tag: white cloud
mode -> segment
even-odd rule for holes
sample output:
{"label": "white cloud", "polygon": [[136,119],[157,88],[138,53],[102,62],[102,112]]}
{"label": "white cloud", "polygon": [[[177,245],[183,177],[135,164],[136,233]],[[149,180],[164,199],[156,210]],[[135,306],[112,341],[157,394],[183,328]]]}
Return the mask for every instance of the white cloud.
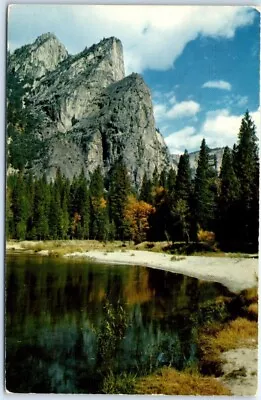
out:
{"label": "white cloud", "polygon": [[9,40],[19,46],[33,40],[40,34],[47,31],[54,32],[72,54],[86,47],[96,43],[104,37],[115,36],[121,39],[124,47],[126,72],[143,72],[146,68],[164,70],[171,68],[176,60],[182,53],[186,45],[200,35],[215,38],[232,38],[237,28],[251,24],[254,19],[255,11],[249,7],[223,6],[203,6],[175,6],[120,5],[58,5],[16,5],[11,8],[8,27],[9,33]]}
{"label": "white cloud", "polygon": [[202,86],[204,88],[214,88],[224,90],[228,90],[229,92],[232,88],[231,84],[229,82],[221,80],[217,80],[219,81],[209,81],[205,82]]}
{"label": "white cloud", "polygon": [[165,142],[169,148],[170,152],[173,154],[181,154],[184,152],[185,148],[185,144],[188,143],[188,138],[190,147],[196,145],[197,147],[197,138],[195,142],[195,136],[192,135],[194,135],[196,131],[194,127],[190,126],[187,126],[182,129],[178,131],[174,132],[165,138]]}
{"label": "white cloud", "polygon": [[194,101],[190,100],[188,101],[183,101],[179,103],[174,104],[172,108],[167,111],[166,116],[167,118],[172,119],[195,116],[200,110],[200,104]]}
{"label": "white cloud", "polygon": [[[237,143],[239,130],[241,124],[242,116],[230,114],[227,109],[220,110],[212,111],[206,114],[206,118],[198,132],[197,132],[194,126],[188,126],[178,131],[176,131],[166,137],[165,141],[169,148],[171,153],[176,154],[183,153],[186,147],[188,151],[199,150],[202,139],[205,138],[207,145],[211,148],[228,146],[233,147],[234,144]],[[260,137],[261,129],[260,110],[255,110],[257,111],[249,112],[256,126],[256,133],[258,137]]]}
{"label": "white cloud", "polygon": [[166,117],[167,110],[167,106],[164,104],[157,104],[155,105],[154,106],[154,115],[155,119],[157,122],[162,120],[162,119]]}
{"label": "white cloud", "polygon": [[[230,114],[228,110],[224,109],[214,116],[208,115],[201,129],[201,134],[205,137],[209,147],[219,147],[228,146],[232,147],[236,143],[238,139],[238,133],[241,125],[242,115],[236,115]],[[255,112],[249,112],[256,126],[257,135],[261,134],[260,133],[260,113],[257,109]]]}

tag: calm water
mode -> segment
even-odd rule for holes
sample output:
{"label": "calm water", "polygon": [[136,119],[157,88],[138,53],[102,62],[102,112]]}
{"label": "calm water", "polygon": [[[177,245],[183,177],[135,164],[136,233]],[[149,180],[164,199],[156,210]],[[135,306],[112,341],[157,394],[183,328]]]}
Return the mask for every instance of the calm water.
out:
{"label": "calm water", "polygon": [[7,389],[12,392],[95,393],[101,391],[102,379],[110,370],[117,374],[124,371],[139,374],[147,373],[162,365],[170,365],[181,369],[188,365],[197,361],[197,349],[196,345],[197,325],[202,308],[221,294],[227,294],[226,289],[219,284],[207,283],[191,278],[158,270],[135,266],[120,266],[91,264],[85,262],[16,255],[7,256],[6,283],[6,378]]}

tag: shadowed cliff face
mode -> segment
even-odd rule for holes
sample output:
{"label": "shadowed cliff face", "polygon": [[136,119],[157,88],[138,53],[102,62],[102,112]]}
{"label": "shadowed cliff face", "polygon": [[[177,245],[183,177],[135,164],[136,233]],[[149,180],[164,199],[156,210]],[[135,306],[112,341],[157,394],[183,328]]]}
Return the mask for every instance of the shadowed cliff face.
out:
{"label": "shadowed cliff face", "polygon": [[119,157],[123,158],[134,185],[140,186],[144,173],[151,177],[156,166],[159,171],[171,164],[168,150],[160,133],[156,131],[150,92],[141,76],[135,74],[125,77],[122,43],[114,37],[106,39],[74,56],[70,56],[62,44],[51,34],[44,34],[32,44],[17,50],[10,58],[8,69],[22,79],[27,75],[31,80],[30,87],[26,95],[27,106],[31,111],[39,116],[39,122],[35,128],[35,135],[43,141],[47,148],[44,160],[35,160],[32,167],[34,173],[41,175],[44,171],[50,180],[54,177],[58,167],[70,179],[79,174],[83,168],[87,177],[99,166],[105,174],[109,171],[113,164]]}

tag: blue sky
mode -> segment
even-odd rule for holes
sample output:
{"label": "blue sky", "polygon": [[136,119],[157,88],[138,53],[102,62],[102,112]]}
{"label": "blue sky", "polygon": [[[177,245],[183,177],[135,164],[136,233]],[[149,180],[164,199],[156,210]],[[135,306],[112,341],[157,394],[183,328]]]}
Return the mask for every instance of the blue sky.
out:
{"label": "blue sky", "polygon": [[10,7],[8,30],[8,44],[11,51],[23,44],[33,42],[41,33],[53,32],[72,54],[78,52],[85,47],[96,43],[104,37],[115,36],[122,40],[124,50],[126,74],[137,71],[142,74],[152,93],[156,123],[172,153],[181,153],[186,148],[190,151],[198,150],[203,136],[210,147],[232,146],[236,141],[242,115],[248,108],[260,132],[259,98],[259,50],[260,46],[259,13],[251,7],[197,6],[63,6],[18,5]]}

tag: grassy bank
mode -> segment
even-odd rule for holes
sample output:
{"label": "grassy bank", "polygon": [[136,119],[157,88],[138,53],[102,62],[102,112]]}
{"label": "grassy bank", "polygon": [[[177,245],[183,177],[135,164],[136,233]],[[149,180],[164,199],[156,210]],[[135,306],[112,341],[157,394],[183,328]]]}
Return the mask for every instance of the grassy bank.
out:
{"label": "grassy bank", "polygon": [[153,374],[138,380],[135,386],[134,393],[139,394],[154,394],[177,395],[207,395],[205,396],[214,395],[230,395],[231,393],[229,389],[224,386],[213,377],[205,377],[197,373],[188,371],[180,372],[171,368],[162,368],[162,369]]}
{"label": "grassy bank", "polygon": [[258,288],[256,287],[241,292],[234,300],[234,307],[238,307],[237,312],[238,317],[230,321],[225,324],[221,324],[214,321],[208,324],[206,324],[199,330],[199,370],[204,374],[213,374],[217,376],[222,375],[222,353],[229,350],[245,347],[248,348],[257,347],[258,333],[258,325],[257,321],[258,317]]}
{"label": "grassy bank", "polygon": [[[199,364],[183,371],[178,371],[174,368],[164,367],[147,376],[135,378],[131,376],[127,376],[119,378],[110,377],[109,393],[124,393],[147,394],[184,395],[229,395],[233,394],[227,385],[215,378],[222,375],[222,353],[232,349],[249,348],[257,348],[258,328],[256,303],[257,305],[257,288],[248,290],[245,290],[238,295],[242,308],[239,312],[245,313],[245,317],[239,317],[224,324],[215,322],[206,323],[199,331],[198,341],[199,353]],[[128,386],[128,392],[124,391],[125,381]],[[234,379],[237,379],[237,370]],[[233,372],[230,377],[233,381]],[[247,369],[247,363],[244,368]]]}
{"label": "grassy bank", "polygon": [[212,246],[202,242],[187,243],[183,242],[170,243],[168,242],[144,242],[135,245],[135,243],[131,241],[125,242],[120,241],[106,242],[102,242],[95,240],[57,240],[35,241],[19,241],[11,240],[7,242],[7,252],[18,251],[26,253],[33,253],[43,255],[58,256],[62,256],[69,253],[78,252],[82,253],[94,250],[109,252],[129,250],[142,250],[178,255],[190,255],[224,257],[244,257],[248,258],[249,254],[235,253],[225,253],[220,251]]}
{"label": "grassy bank", "polygon": [[[164,367],[147,376],[141,377],[124,374],[116,376],[112,374],[105,377],[103,388],[103,393],[169,394],[174,395],[223,395],[230,394],[230,390],[215,378],[222,375],[222,354],[228,350],[245,347],[256,348],[257,344],[257,327],[258,297],[257,288],[251,288],[231,297],[220,296],[211,307],[207,304],[201,309],[197,310],[198,342],[198,356],[199,362],[197,366],[190,370],[178,371],[172,368]],[[148,250],[156,252],[171,252],[167,243],[150,243],[146,242],[135,246],[134,243],[112,242],[104,243],[96,241],[80,241],[76,241],[12,242],[8,242],[8,249],[42,255],[59,256],[73,252],[86,252],[96,250],[105,253],[107,258],[109,252],[124,252],[128,250]],[[171,258],[165,255],[165,259],[169,258],[175,262],[183,257],[172,254]],[[152,258],[162,257],[154,254]],[[215,253],[221,257],[224,253]],[[196,262],[193,258],[193,269]],[[222,311],[229,311],[226,315]],[[198,257],[196,261],[202,262]],[[221,265],[224,260],[220,260]]]}

